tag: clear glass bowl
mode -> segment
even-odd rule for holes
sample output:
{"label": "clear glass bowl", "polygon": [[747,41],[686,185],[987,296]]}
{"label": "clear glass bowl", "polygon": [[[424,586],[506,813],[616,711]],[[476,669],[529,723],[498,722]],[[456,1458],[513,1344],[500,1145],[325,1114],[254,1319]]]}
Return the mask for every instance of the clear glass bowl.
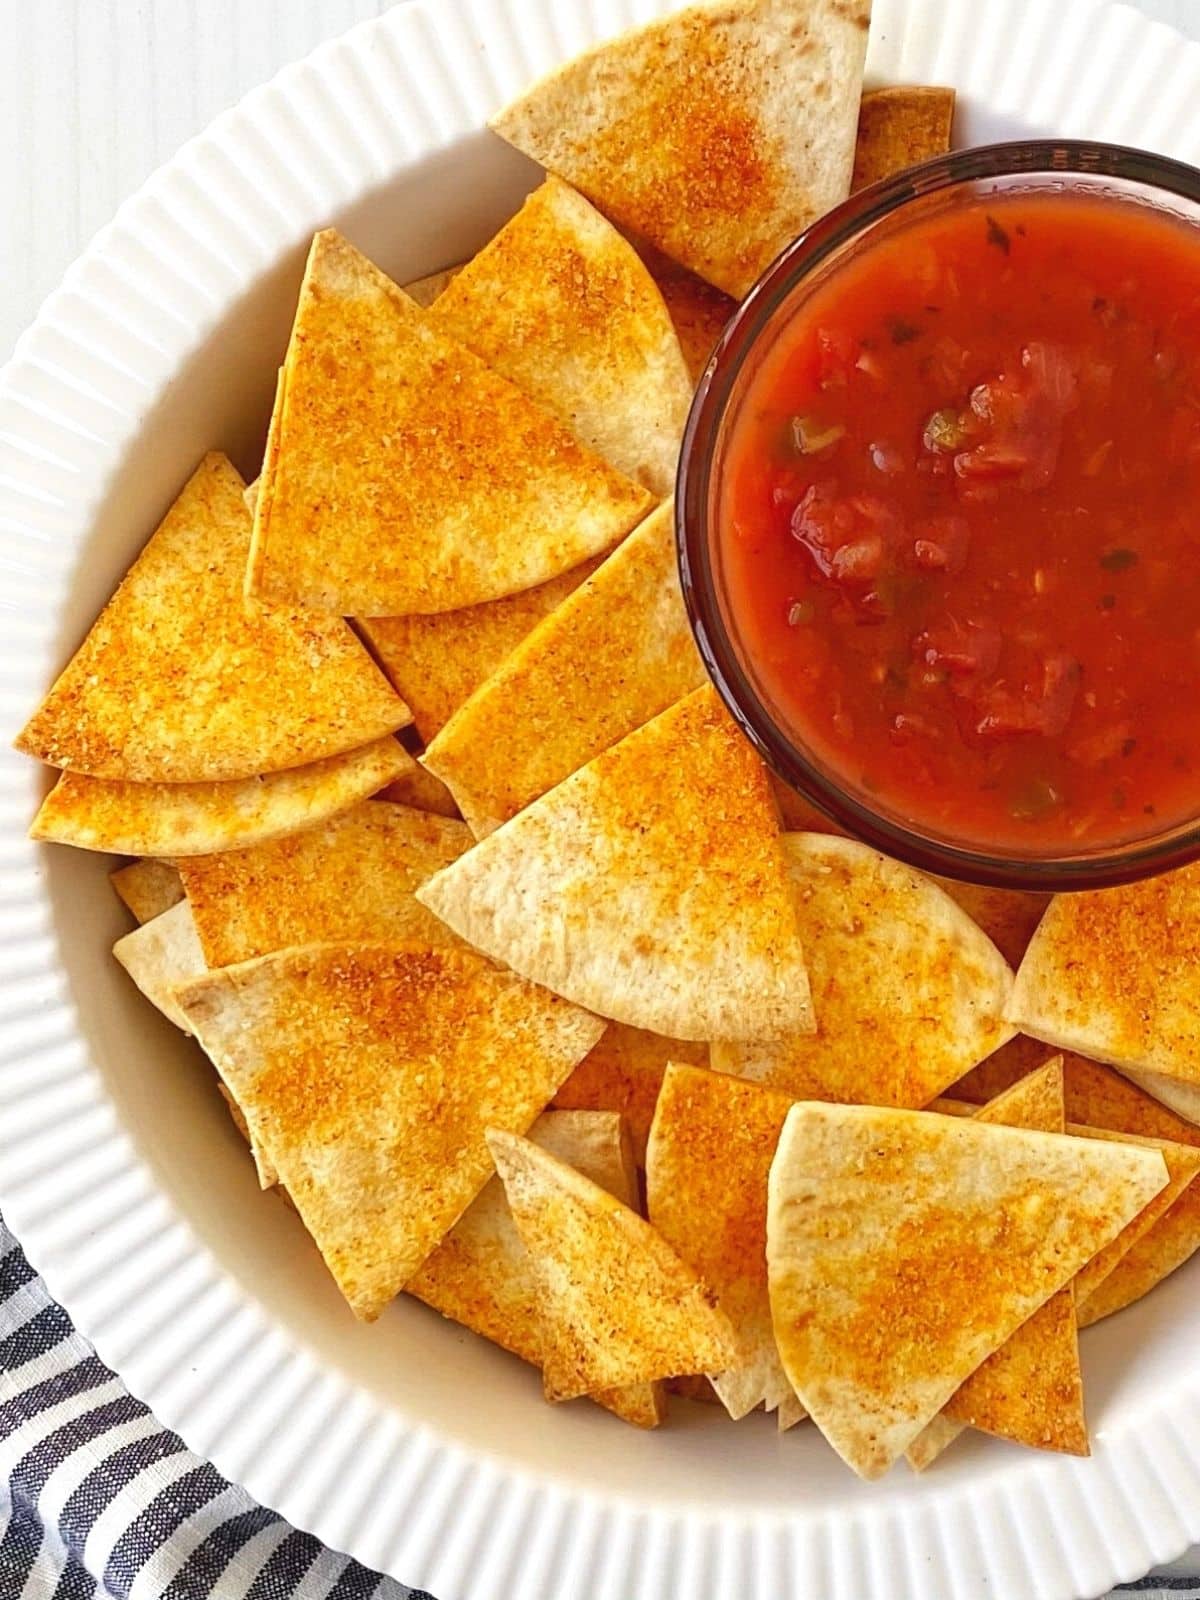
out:
{"label": "clear glass bowl", "polygon": [[676,501],[677,539],[683,592],[696,643],[720,695],[743,731],[786,784],[848,832],[901,859],[932,872],[995,886],[1047,890],[1096,889],[1178,867],[1200,856],[1200,792],[1195,818],[1118,845],[1044,853],[982,848],[924,826],[920,819],[890,811],[873,797],[851,787],[774,716],[738,634],[724,585],[717,514],[718,488],[729,427],[757,361],[808,291],[851,254],[871,249],[873,240],[927,211],[1003,192],[1062,192],[1081,190],[1167,211],[1196,228],[1197,270],[1200,279],[1200,170],[1151,153],[1114,145],[1065,140],[1000,143],[943,156],[860,192],[814,225],[783,252],[740,307],[710,360],[695,397],[684,439]]}

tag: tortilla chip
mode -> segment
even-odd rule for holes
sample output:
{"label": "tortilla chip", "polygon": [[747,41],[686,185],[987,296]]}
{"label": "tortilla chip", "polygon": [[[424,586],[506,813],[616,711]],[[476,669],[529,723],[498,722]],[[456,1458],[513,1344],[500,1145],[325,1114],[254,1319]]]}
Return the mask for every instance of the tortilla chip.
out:
{"label": "tortilla chip", "polygon": [[310,616],[276,605],[246,604],[241,588],[251,531],[240,477],[224,456],[206,456],[17,741],[17,748],[57,767],[109,780],[172,784],[246,779],[327,759],[378,739],[410,721],[407,709],[343,620]]}
{"label": "tortilla chip", "polygon": [[428,308],[463,269],[464,263],[458,263],[407,283],[403,286],[404,292],[422,308]]}
{"label": "tortilla chip", "polygon": [[[1070,1284],[1053,1295],[966,1379],[936,1419],[910,1445],[905,1455],[916,1470],[923,1470],[966,1426],[1034,1447],[1081,1455],[1090,1454],[1083,1400],[1074,1284]],[[1065,1129],[1062,1058],[1056,1058],[974,1114],[978,1121],[1062,1134]]]}
{"label": "tortilla chip", "polygon": [[1140,1238],[1136,1239],[1110,1272],[1079,1305],[1079,1326],[1086,1327],[1137,1301],[1193,1256],[1200,1247],[1200,1185],[1193,1181]]}
{"label": "tortilla chip", "polygon": [[608,1017],[664,1036],[691,1039],[797,1031],[811,1022],[808,988],[770,792],[761,762],[735,727],[709,686],[673,706],[564,781],[417,891],[418,898],[471,944],[544,986]]}
{"label": "tortilla chip", "polygon": [[530,1141],[498,1129],[488,1129],[487,1140],[519,1234],[538,1279],[544,1327],[543,1380],[546,1397],[553,1401],[680,1374],[721,1370],[737,1362],[739,1350],[732,1328],[707,1289],[647,1222],[611,1194]]}
{"label": "tortilla chip", "polygon": [[147,858],[136,861],[111,873],[110,882],[114,890],[140,926],[168,910],[185,896],[178,870],[169,862]]}
{"label": "tortilla chip", "polygon": [[[534,1365],[541,1367],[543,1336],[539,1280],[516,1231],[500,1179],[493,1177],[405,1289],[442,1313]],[[611,1112],[553,1111],[541,1115],[529,1131],[529,1139],[631,1208],[638,1208],[637,1175],[620,1115]],[[626,1389],[601,1391],[592,1398],[638,1426],[656,1426],[665,1418],[665,1399],[658,1384],[638,1384]]]}
{"label": "tortilla chip", "polygon": [[249,846],[287,835],[338,815],[418,766],[396,740],[389,737],[346,754],[284,772],[243,780],[187,784],[143,784],[93,778],[65,771],[42,804],[30,830],[30,838],[107,852],[172,857],[206,854]]}
{"label": "tortilla chip", "polygon": [[934,876],[935,880],[978,925],[995,945],[1012,968],[1018,967],[1052,897],[1047,893],[1002,889]]}
{"label": "tortilla chip", "polygon": [[376,798],[382,800],[405,805],[453,820],[460,820],[460,814],[451,794],[444,784],[418,762],[411,759],[403,774],[380,791]]}
{"label": "tortilla chip", "polygon": [[179,862],[203,952],[210,967],[224,967],[291,946],[325,942],[419,943],[435,947],[455,940],[442,923],[414,899],[412,890],[467,849],[472,839],[466,825],[401,806],[369,800],[327,823],[263,845]]}
{"label": "tortilla chip", "polygon": [[902,1110],[809,1103],[792,1107],[784,1126],[769,1183],[767,1235],[768,1276],[776,1341],[792,1387],[830,1443],[861,1476],[873,1479],[887,1470],[974,1370],[1135,1216],[1168,1180],[1158,1151]]}
{"label": "tortilla chip", "polygon": [[625,1118],[637,1164],[644,1166],[647,1142],[667,1064],[672,1061],[682,1065],[707,1066],[708,1044],[671,1039],[613,1022],[553,1098],[555,1107],[619,1111]]}
{"label": "tortilla chip", "polygon": [[407,295],[331,229],[313,239],[276,412],[277,454],[265,464],[247,580],[247,592],[361,616],[391,616],[459,609],[536,586],[612,547],[646,513],[652,497],[585,449],[555,420],[467,350],[434,328]]}
{"label": "tortilla chip", "polygon": [[190,908],[184,899],[174,906],[118,940],[113,947],[113,954],[146,998],[184,1033],[190,1034],[194,1031],[188,1019],[176,1002],[176,988],[206,972],[206,963]]}
{"label": "tortilla chip", "polygon": [[492,1172],[483,1129],[498,1126],[525,1131],[602,1030],[600,1022],[463,949],[365,945],[317,945],[282,951],[206,975],[177,992],[178,1003],[238,1102],[357,1317],[372,1321],[406,1283],[478,1193]]}
{"label": "tortilla chip", "polygon": [[521,210],[438,297],[427,317],[432,326],[464,345],[553,415],[591,450],[659,498],[672,495],[680,443],[691,400],[692,385],[677,336],[662,296],[632,245],[577,192],[551,176],[529,197]]}
{"label": "tortilla chip", "polygon": [[423,616],[359,619],[359,626],[394,686],[410,707],[418,734],[426,742],[432,740],[452,715],[499,666],[541,620],[551,613],[598,568],[603,558],[595,558],[545,583],[505,598],[458,610]]}
{"label": "tortilla chip", "polygon": [[1007,1015],[1019,1029],[1051,1044],[1124,1069],[1153,1072],[1200,1084],[1200,862],[1169,873],[1103,891],[1059,895],[1050,903],[1018,972]]}
{"label": "tortilla chip", "polygon": [[762,1404],[770,1412],[792,1392],[778,1356],[772,1329],[765,1254],[768,1174],[782,1127],[792,1104],[790,1097],[702,1069],[672,1064],[667,1068],[647,1148],[646,1183],[648,1217],[667,1242],[713,1292],[737,1334],[745,1359],[736,1367],[712,1376],[713,1387],[735,1421]]}
{"label": "tortilla chip", "polygon": [[964,912],[930,878],[851,839],[819,834],[787,834],[783,838],[817,1022],[816,1033],[748,1043],[713,1042],[713,1068],[754,1079],[798,1098],[909,1107],[925,1105],[974,1063],[996,1049],[1013,1031],[1001,1020],[1013,977],[998,951]]}
{"label": "tortilla chip", "polygon": [[491,122],[498,134],[577,188],[624,228],[633,229],[683,265],[740,299],[784,246],[848,195],[870,10],[869,0],[811,0],[801,8],[792,0],[722,0],[682,10],[585,52],[537,83]]}
{"label": "tortilla chip", "polygon": [[487,834],[619,740],[704,682],[704,669],[694,644],[679,585],[671,505],[655,510],[584,584],[538,625],[443,728],[424,753],[423,764],[447,784],[476,836]]}
{"label": "tortilla chip", "polygon": [[1200,1124],[1200,1084],[1182,1081],[1154,1071],[1123,1069],[1126,1078],[1180,1117],[1193,1124]]}
{"label": "tortilla chip", "polygon": [[[1043,1042],[1018,1034],[994,1054],[981,1062],[945,1092],[958,1100],[981,1104],[991,1100],[1034,1071],[1043,1066],[1054,1052]],[[1073,1056],[1068,1052],[1063,1052],[1064,1060],[1069,1063]],[[1068,1079],[1067,1089],[1069,1106],[1070,1087]]]}
{"label": "tortilla chip", "polygon": [[852,192],[949,151],[956,95],[954,89],[929,86],[896,86],[865,92],[861,99],[851,188]]}

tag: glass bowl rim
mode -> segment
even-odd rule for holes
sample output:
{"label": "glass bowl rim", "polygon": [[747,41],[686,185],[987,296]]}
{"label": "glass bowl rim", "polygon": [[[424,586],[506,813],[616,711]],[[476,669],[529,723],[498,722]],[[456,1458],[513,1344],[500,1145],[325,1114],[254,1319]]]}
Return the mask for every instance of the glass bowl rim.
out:
{"label": "glass bowl rim", "polygon": [[713,684],[740,729],[779,778],[819,812],[863,842],[921,869],[983,886],[1052,892],[1106,888],[1180,867],[1200,856],[1200,813],[1166,833],[1082,854],[1027,854],[956,844],[867,806],[830,771],[799,748],[767,710],[742,666],[722,614],[712,557],[709,522],[710,488],[720,431],[739,378],[761,334],[796,287],[836,251],[911,202],[937,192],[990,179],[1090,177],[1138,185],[1200,205],[1200,168],[1131,146],[1075,139],[1032,139],[987,144],[939,156],[858,191],[787,245],[736,310],[710,357],[695,394],[683,437],[675,500],[675,528],[680,582],[694,640]]}

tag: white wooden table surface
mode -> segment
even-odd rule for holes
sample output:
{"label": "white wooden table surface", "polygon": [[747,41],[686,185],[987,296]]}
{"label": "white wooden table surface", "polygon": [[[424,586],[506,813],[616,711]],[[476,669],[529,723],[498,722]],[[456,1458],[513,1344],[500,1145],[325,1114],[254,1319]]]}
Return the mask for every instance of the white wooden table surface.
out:
{"label": "white wooden table surface", "polygon": [[[0,363],[72,260],[127,196],[186,139],[253,87],[333,35],[404,0],[0,0]],[[1200,0],[1133,0],[1145,12],[1200,39]],[[1180,1570],[1200,1571],[1199,1546]],[[951,0],[958,5],[980,4],[982,0]]]}

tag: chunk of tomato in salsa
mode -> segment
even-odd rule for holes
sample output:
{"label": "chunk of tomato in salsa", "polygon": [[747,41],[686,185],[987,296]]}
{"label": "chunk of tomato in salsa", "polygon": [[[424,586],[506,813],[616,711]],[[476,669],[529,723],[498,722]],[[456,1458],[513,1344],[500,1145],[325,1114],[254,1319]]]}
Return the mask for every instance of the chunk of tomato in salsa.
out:
{"label": "chunk of tomato in salsa", "polygon": [[1109,844],[1161,829],[1197,809],[1200,748],[1200,244],[1182,222],[1112,199],[1070,192],[1054,196],[998,196],[925,215],[831,269],[784,323],[746,388],[720,470],[721,564],[741,650],[784,724],[844,781],[896,815],[970,843],[1047,849]]}

